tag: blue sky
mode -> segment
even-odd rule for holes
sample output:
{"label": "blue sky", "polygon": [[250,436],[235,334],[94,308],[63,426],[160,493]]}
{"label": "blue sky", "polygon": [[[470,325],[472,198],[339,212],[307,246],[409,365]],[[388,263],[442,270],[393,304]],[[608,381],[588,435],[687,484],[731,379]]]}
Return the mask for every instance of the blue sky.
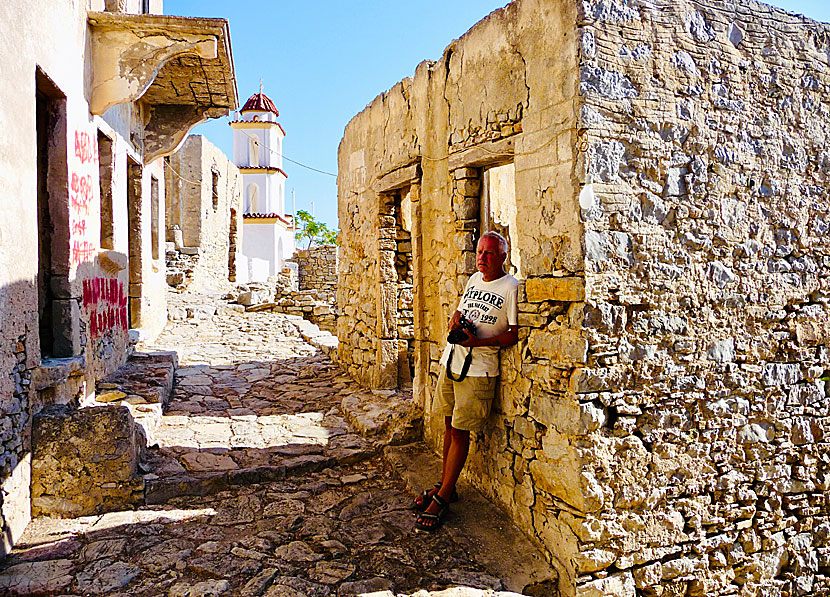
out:
{"label": "blue sky", "polygon": [[[204,0],[165,0],[164,12],[173,15],[229,18],[240,104],[257,91],[262,78],[265,93],[274,100],[287,135],[283,147],[284,157],[335,174],[337,169],[337,148],[346,123],[379,94],[413,73],[417,64],[426,59],[438,59],[452,39],[457,38],[488,13],[507,4],[507,0],[420,0],[414,3],[391,0],[323,0],[299,2]],[[311,171],[286,161],[284,167],[288,175],[286,199],[295,189],[297,208],[311,211],[313,201],[316,218],[337,226],[336,178]],[[776,0],[771,4],[830,23],[829,0]],[[207,137],[228,155],[232,155],[232,137],[227,117],[201,125],[193,131]]]}

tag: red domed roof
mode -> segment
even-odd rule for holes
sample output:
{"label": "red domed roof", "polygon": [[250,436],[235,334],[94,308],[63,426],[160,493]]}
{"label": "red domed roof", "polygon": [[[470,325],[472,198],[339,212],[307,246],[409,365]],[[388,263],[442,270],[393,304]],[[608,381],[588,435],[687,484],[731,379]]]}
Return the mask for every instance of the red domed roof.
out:
{"label": "red domed roof", "polygon": [[253,111],[265,111],[274,113],[278,117],[279,113],[273,101],[266,95],[260,91],[260,92],[253,95],[248,99],[240,111],[240,112]]}

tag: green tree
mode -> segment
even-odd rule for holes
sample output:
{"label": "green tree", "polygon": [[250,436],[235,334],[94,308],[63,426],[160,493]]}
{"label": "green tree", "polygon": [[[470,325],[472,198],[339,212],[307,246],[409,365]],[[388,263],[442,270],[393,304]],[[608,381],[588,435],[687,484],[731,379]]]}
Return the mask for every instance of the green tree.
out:
{"label": "green tree", "polygon": [[317,220],[308,212],[300,209],[297,213],[297,218],[296,225],[298,229],[296,233],[296,238],[298,241],[307,240],[307,248],[310,248],[312,244],[318,245],[331,244],[337,244],[337,236],[339,231],[336,229],[331,229],[323,222]]}

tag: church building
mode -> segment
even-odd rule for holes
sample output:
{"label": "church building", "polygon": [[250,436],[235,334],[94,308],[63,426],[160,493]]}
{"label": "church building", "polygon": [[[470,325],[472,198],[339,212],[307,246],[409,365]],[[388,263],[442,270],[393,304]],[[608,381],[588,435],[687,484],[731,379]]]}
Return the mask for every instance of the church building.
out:
{"label": "church building", "polygon": [[243,192],[243,228],[242,257],[238,278],[240,282],[261,282],[281,271],[284,261],[292,256],[295,246],[293,216],[285,214],[285,183],[287,176],[282,167],[282,143],[286,133],[277,120],[279,113],[273,101],[263,93],[260,85],[260,91],[249,98],[230,125],[233,129],[233,160],[242,174]]}

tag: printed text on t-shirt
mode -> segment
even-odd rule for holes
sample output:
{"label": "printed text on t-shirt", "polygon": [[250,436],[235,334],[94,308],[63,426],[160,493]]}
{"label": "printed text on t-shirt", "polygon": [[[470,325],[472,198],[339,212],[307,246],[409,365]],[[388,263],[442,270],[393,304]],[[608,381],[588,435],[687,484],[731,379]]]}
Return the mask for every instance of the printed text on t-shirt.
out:
{"label": "printed text on t-shirt", "polygon": [[502,308],[504,302],[504,298],[497,294],[487,291],[471,288],[467,290],[464,296],[464,301],[481,301],[493,306],[498,309]]}

